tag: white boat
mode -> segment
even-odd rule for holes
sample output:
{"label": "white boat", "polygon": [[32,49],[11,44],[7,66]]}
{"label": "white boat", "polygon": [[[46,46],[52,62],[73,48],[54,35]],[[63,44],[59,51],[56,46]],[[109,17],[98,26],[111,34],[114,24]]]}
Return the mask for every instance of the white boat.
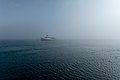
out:
{"label": "white boat", "polygon": [[57,40],[53,37],[49,37],[47,34],[46,37],[42,38],[41,37],[41,41],[54,41]]}

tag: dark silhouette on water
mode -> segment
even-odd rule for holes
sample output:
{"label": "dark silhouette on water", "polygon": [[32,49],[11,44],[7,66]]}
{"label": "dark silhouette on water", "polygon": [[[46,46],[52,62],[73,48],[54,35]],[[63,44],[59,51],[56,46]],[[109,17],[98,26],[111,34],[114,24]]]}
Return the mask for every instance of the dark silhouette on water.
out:
{"label": "dark silhouette on water", "polygon": [[41,41],[54,41],[57,40],[53,37],[49,37],[47,34],[46,37],[42,38],[41,37]]}

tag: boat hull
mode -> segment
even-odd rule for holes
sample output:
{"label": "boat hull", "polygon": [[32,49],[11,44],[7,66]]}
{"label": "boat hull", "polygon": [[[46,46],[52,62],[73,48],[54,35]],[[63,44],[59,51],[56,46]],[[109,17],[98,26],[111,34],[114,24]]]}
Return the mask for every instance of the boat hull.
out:
{"label": "boat hull", "polygon": [[55,41],[55,39],[53,39],[41,38],[41,41]]}

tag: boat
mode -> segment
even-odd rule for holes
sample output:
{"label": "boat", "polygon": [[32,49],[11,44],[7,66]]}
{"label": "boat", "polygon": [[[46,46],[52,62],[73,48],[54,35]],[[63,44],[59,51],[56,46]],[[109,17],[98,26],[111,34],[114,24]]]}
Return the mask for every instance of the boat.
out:
{"label": "boat", "polygon": [[53,37],[49,37],[47,34],[46,37],[42,38],[41,37],[41,41],[55,41],[57,39]]}

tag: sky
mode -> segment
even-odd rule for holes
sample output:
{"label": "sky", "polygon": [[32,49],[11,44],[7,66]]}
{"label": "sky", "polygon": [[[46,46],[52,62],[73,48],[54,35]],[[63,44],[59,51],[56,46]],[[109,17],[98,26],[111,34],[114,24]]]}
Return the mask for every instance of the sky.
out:
{"label": "sky", "polygon": [[120,39],[120,35],[119,37],[120,31],[120,0],[0,0],[0,39],[39,39],[47,34],[50,36],[52,36],[61,39]]}

